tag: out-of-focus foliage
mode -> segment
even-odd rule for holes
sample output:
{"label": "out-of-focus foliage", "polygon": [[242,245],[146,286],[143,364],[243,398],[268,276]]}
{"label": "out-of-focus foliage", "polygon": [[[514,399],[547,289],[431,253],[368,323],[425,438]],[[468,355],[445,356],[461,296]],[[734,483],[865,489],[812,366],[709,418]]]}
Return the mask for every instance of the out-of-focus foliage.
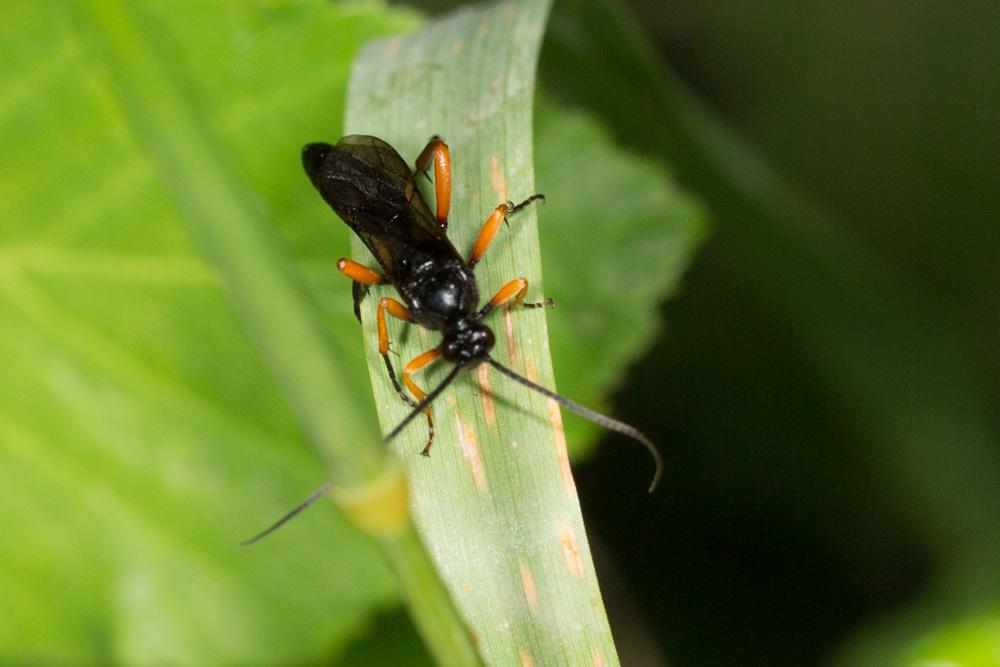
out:
{"label": "out-of-focus foliage", "polygon": [[[356,633],[372,609],[395,601],[394,584],[371,546],[331,512],[320,513],[256,549],[239,549],[237,543],[298,500],[323,477],[238,322],[217,277],[191,248],[175,208],[134,141],[70,3],[15,3],[4,8],[2,162],[0,166],[2,221],[0,260],[0,473],[7,498],[0,506],[2,575],[0,661],[160,663],[266,662],[296,660],[341,646]],[[279,212],[284,240],[308,270],[346,244],[317,226],[296,225],[312,202],[298,169],[298,146],[338,126],[343,84],[353,51],[367,39],[414,23],[379,11],[343,11],[317,4],[265,9],[149,3],[163,39],[210,125],[223,134],[233,156],[257,186],[260,206]],[[329,65],[314,74],[317,60]]]}
{"label": "out-of-focus foliage", "polygon": [[[174,203],[137,146],[72,3],[16,3],[3,9],[0,146],[0,467],[6,499],[0,506],[0,617],[0,662],[146,662],[182,664],[303,662],[339,653],[373,613],[397,602],[396,587],[372,547],[329,510],[316,509],[259,546],[239,550],[237,543],[302,498],[324,475],[304,443],[287,408],[241,328],[219,278],[191,247]],[[348,233],[326,209],[300,171],[298,151],[306,141],[335,138],[341,129],[347,71],[353,54],[367,39],[416,26],[412,13],[362,4],[264,3],[221,5],[143,2],[170,67],[237,169],[252,182],[260,210],[273,224],[341,350],[359,350],[345,360],[367,395],[360,333],[350,309],[350,285],[335,271],[334,260],[348,253]],[[592,403],[614,383],[622,365],[641,351],[657,325],[655,306],[676,281],[702,230],[694,209],[658,166],[617,149],[593,119],[547,106],[539,120],[537,181],[549,197],[542,251],[560,307],[572,321],[553,331],[560,390]],[[630,282],[634,290],[620,303],[608,298],[610,288],[565,278],[586,265],[618,281],[637,240],[659,268]],[[627,207],[610,198],[580,197],[572,178],[576,151],[593,159],[582,182],[614,182]],[[591,243],[561,245],[556,230],[572,230]],[[609,351],[594,363],[593,349]],[[587,335],[572,336],[576,322]],[[617,317],[634,310],[639,319]],[[402,638],[398,650],[413,651]]]}
{"label": "out-of-focus foliage", "polygon": [[[604,409],[600,401],[620,383],[622,368],[635,360],[635,351],[645,349],[660,330],[659,302],[677,288],[680,278],[707,229],[701,222],[704,213],[686,194],[671,185],[671,176],[659,163],[616,146],[607,129],[591,113],[569,112],[550,103],[537,106],[535,117],[536,142],[535,157],[539,187],[548,197],[540,227],[547,294],[558,301],[549,322],[558,387],[583,404]],[[570,448],[579,448],[603,433],[591,423],[568,415],[565,426]],[[552,257],[577,258],[577,261],[549,261],[550,249]]]}
{"label": "out-of-focus foliage", "polygon": [[964,667],[992,667],[1000,663],[1000,616],[992,615],[964,619],[945,625],[919,642],[905,659],[908,664],[925,666],[936,665],[960,665]]}
{"label": "out-of-focus foliage", "polygon": [[[662,506],[631,524],[620,522],[622,508],[604,500],[590,507],[597,522],[618,544],[619,565],[645,582],[637,592],[676,664],[762,663],[799,665],[841,652],[846,665],[916,661],[929,641],[960,665],[966,638],[971,656],[989,643],[990,623],[966,622],[1000,602],[1000,451],[997,372],[997,266],[1000,244],[995,218],[1000,205],[996,135],[987,119],[997,117],[1000,101],[989,64],[997,53],[997,8],[876,2],[859,11],[821,3],[769,2],[754,6],[708,0],[680,5],[644,2],[643,27],[660,28],[661,48],[683,65],[685,76],[767,147],[787,179],[746,148],[664,63],[640,28],[612,3],[558,3],[542,65],[542,85],[598,112],[625,144],[657,154],[705,201],[719,225],[678,300],[667,308],[668,332],[637,369],[622,401],[637,422],[663,415],[656,434],[677,444]],[[806,183],[827,211],[788,186]]]}
{"label": "out-of-focus foliage", "polygon": [[[617,409],[663,442],[669,466],[663,490],[646,505],[628,494],[645,476],[647,460],[605,447],[580,485],[583,503],[672,664],[808,664],[833,655],[844,664],[994,664],[997,648],[998,561],[997,396],[1000,392],[997,163],[996,5],[961,12],[946,3],[875,2],[850,11],[825,3],[634,2],[683,76],[754,140],[779,169],[769,171],[670,75],[641,31],[609,3],[558,1],[541,77],[552,98],[589,108],[587,115],[545,105],[537,116],[536,183],[550,197],[541,218],[547,292],[559,302],[550,319],[558,388],[589,403],[606,393],[656,328],[655,304],[682,265],[693,237],[671,243],[654,224],[676,197],[674,188],[657,188],[666,167],[705,203],[718,228],[677,301],[668,306],[668,326],[618,395]],[[217,278],[191,250],[173,206],[129,135],[100,68],[71,19],[70,3],[5,5],[0,68],[0,479],[7,498],[0,506],[0,616],[0,661],[179,662],[317,660],[356,639],[343,664],[404,660],[417,649],[409,625],[394,614],[361,631],[364,620],[397,598],[371,549],[329,512],[314,511],[252,551],[238,551],[233,543],[299,499],[322,476],[233,315]],[[193,95],[248,177],[344,350],[365,345],[351,317],[349,289],[330,262],[348,250],[346,237],[297,171],[298,146],[339,133],[349,57],[366,38],[416,24],[412,16],[363,4],[261,3],[239,8],[154,4],[165,45]],[[829,215],[791,192],[786,183],[802,187],[837,215]],[[569,417],[572,445],[594,432]],[[631,219],[615,239],[595,231]],[[360,353],[354,359],[360,390],[368,391]],[[617,628],[620,645],[639,633]]]}

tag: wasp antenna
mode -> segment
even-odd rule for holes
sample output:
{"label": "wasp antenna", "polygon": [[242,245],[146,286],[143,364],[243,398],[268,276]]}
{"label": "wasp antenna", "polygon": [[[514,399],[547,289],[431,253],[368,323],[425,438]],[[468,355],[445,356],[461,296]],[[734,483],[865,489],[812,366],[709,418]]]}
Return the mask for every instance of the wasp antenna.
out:
{"label": "wasp antenna", "polygon": [[331,483],[326,483],[298,505],[283,516],[277,521],[266,529],[251,538],[241,542],[241,546],[248,546],[257,542],[266,537],[281,527],[307,508],[331,490]]}
{"label": "wasp antenna", "polygon": [[662,475],[663,469],[662,457],[654,444],[640,431],[635,427],[592,410],[546,388],[537,384],[502,365],[491,357],[486,356],[486,360],[497,370],[509,378],[555,401],[561,406],[567,408],[582,417],[605,428],[624,435],[644,445],[653,457],[655,464],[655,473],[648,490],[650,493],[656,488]]}
{"label": "wasp antenna", "polygon": [[463,367],[460,365],[455,365],[443,381],[436,387],[419,403],[410,412],[389,434],[385,436],[384,441],[387,445],[391,441],[412,421],[443,392],[446,387],[458,376]]}

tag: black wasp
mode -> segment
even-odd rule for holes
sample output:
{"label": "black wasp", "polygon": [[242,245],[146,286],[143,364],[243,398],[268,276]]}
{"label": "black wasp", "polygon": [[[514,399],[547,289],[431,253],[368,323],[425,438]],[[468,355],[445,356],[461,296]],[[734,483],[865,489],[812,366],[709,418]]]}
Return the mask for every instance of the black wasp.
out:
{"label": "black wasp", "polygon": [[[533,382],[499,363],[489,354],[495,343],[494,333],[483,320],[496,307],[506,304],[533,309],[551,303],[551,299],[536,303],[524,302],[529,283],[521,276],[506,283],[481,309],[474,269],[507,218],[536,201],[544,201],[543,195],[535,194],[515,206],[512,202],[500,203],[487,218],[467,262],[446,236],[451,197],[452,172],[449,148],[439,137],[434,137],[417,158],[415,172],[387,142],[372,136],[351,135],[341,138],[336,145],[314,143],[306,145],[301,153],[305,172],[324,199],[362,240],[380,265],[380,273],[345,257],[338,261],[337,268],[353,281],[354,311],[360,322],[360,304],[371,285],[392,284],[403,301],[382,297],[377,308],[379,350],[394,388],[412,410],[384,439],[389,442],[423,412],[428,422],[428,439],[421,453],[428,456],[435,435],[431,404],[464,368],[473,368],[485,362],[509,378],[558,402],[564,407],[597,424],[623,434],[645,445],[655,459],[656,471],[649,491],[654,489],[663,470],[660,455],[651,441],[634,427],[591,410]],[[409,395],[399,383],[390,359],[386,315],[442,332],[442,341],[438,346],[417,356],[403,367],[402,378]],[[411,376],[439,358],[455,365],[445,379],[427,395],[416,385]],[[436,212],[432,212],[416,185],[416,173],[427,173],[433,164]],[[274,530],[329,490],[326,485],[267,530],[247,542],[253,542]]]}

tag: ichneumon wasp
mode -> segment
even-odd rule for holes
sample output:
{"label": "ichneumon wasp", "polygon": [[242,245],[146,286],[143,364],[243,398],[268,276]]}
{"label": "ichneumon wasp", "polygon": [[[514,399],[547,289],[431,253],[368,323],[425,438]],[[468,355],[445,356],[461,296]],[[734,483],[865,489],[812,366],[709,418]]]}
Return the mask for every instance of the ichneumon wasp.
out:
{"label": "ichneumon wasp", "polygon": [[[483,321],[492,310],[503,305],[537,308],[552,303],[550,299],[535,303],[525,302],[529,282],[520,276],[508,282],[481,308],[474,270],[506,219],[544,196],[535,194],[516,205],[509,201],[498,205],[485,221],[467,261],[446,236],[451,199],[452,169],[448,145],[434,136],[416,160],[416,171],[412,170],[394,148],[379,138],[363,135],[347,135],[335,145],[314,142],[303,147],[302,160],[307,175],[327,203],[361,239],[380,265],[381,273],[345,257],[339,260],[336,267],[353,282],[354,312],[360,322],[360,304],[372,285],[392,284],[403,301],[384,296],[377,305],[378,348],[396,393],[413,409],[384,439],[388,444],[413,420],[424,413],[428,426],[428,439],[421,453],[428,456],[435,435],[431,404],[464,369],[487,363],[507,377],[591,421],[640,442],[650,451],[657,466],[649,491],[654,489],[662,473],[662,459],[652,442],[637,428],[589,409],[529,380],[498,362],[489,354],[495,343],[494,333]],[[401,387],[389,356],[390,346],[385,314],[441,332],[443,342],[403,365]],[[453,364],[451,372],[428,394],[413,381],[412,375],[440,358]],[[433,165],[436,209],[433,213],[417,187],[416,174],[427,173]],[[276,523],[246,543],[253,543],[275,530],[330,490],[327,484]]]}

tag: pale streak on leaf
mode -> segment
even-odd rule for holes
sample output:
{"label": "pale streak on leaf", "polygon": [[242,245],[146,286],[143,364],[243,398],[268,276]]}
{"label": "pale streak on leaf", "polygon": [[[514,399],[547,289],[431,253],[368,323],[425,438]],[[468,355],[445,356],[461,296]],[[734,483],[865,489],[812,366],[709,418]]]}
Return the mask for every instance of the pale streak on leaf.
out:
{"label": "pale streak on leaf", "polygon": [[[461,453],[471,473],[476,489],[482,496],[488,492],[488,485],[480,452],[478,446],[475,430],[472,425],[464,422],[457,406],[454,413]],[[449,403],[455,403],[453,398]]]}
{"label": "pale streak on leaf", "polygon": [[497,423],[496,416],[496,410],[491,388],[489,373],[489,366],[486,364],[481,364],[476,370],[477,379],[480,389],[484,415],[485,420],[488,426],[495,427]]}
{"label": "pale streak on leaf", "polygon": [[547,399],[547,416],[555,435],[556,449],[565,487],[568,494],[575,496],[576,490],[569,459],[566,439],[559,404],[553,399]]}
{"label": "pale streak on leaf", "polygon": [[537,370],[533,360],[529,357],[525,362],[525,373],[527,377],[531,382],[536,383],[538,382]]}
{"label": "pale streak on leaf", "polygon": [[559,527],[561,548],[568,567],[574,576],[579,578],[583,578],[585,574],[585,570],[579,547],[575,533],[570,525],[564,521],[560,523]]}
{"label": "pale streak on leaf", "polygon": [[[505,179],[503,174],[498,156],[494,154],[491,157],[491,184],[494,191],[497,195],[498,201],[502,202],[507,201],[507,188]],[[499,89],[499,83],[495,84],[491,83],[491,88],[495,89]]]}
{"label": "pale streak on leaf", "polygon": [[505,337],[507,344],[509,364],[513,368],[517,368],[518,364],[518,348],[515,333],[511,309],[508,305],[503,307],[503,318]]}
{"label": "pale streak on leaf", "polygon": [[386,41],[385,45],[385,49],[384,56],[387,58],[392,58],[397,53],[402,41],[398,38],[391,38]]}
{"label": "pale streak on leaf", "polygon": [[527,563],[522,562],[519,569],[522,586],[527,604],[532,613],[538,613],[538,596],[537,589],[531,569]]}

